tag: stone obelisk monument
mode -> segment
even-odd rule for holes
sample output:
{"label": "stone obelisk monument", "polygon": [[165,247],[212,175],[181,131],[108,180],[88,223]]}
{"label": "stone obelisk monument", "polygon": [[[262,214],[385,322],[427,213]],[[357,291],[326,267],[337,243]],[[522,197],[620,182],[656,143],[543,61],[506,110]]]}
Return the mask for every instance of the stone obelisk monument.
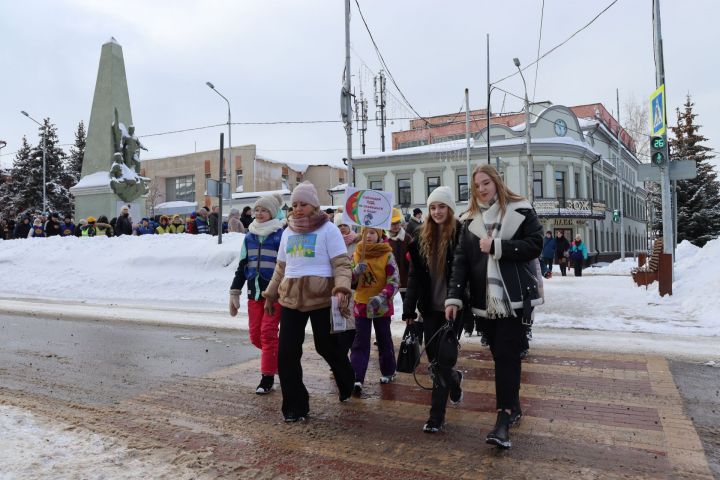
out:
{"label": "stone obelisk monument", "polygon": [[139,147],[143,148],[134,133],[122,46],[113,38],[102,46],[81,173],[81,180],[70,189],[75,197],[75,215],[76,219],[105,215],[110,219],[118,215],[120,209],[125,205],[130,205],[133,218],[138,220],[145,215],[145,203],[143,195],[148,192],[146,181],[130,166],[126,169],[123,157],[130,157],[128,163],[139,156]]}

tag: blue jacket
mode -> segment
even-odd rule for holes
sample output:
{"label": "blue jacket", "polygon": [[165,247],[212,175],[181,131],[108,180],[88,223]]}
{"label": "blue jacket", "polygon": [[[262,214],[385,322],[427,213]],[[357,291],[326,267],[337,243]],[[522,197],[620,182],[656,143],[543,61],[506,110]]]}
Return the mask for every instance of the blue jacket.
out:
{"label": "blue jacket", "polygon": [[582,255],[582,259],[585,260],[588,258],[588,252],[585,243],[581,242],[579,246],[577,246],[574,241],[570,251],[570,258],[573,260],[581,260],[580,255]]}
{"label": "blue jacket", "polygon": [[70,223],[62,223],[61,226],[61,236],[74,236],[75,232],[75,226],[72,222]]}
{"label": "blue jacket", "polygon": [[201,217],[202,216],[197,216],[195,220],[196,233],[199,234],[207,234],[209,233],[209,229],[208,222]]}
{"label": "blue jacket", "polygon": [[554,237],[549,238],[545,237],[544,239],[543,248],[541,253],[541,257],[546,258],[555,258],[555,252],[556,242]]}
{"label": "blue jacket", "polygon": [[138,235],[154,234],[155,232],[152,226],[148,225],[147,227],[143,226],[138,227],[137,232]]}
{"label": "blue jacket", "polygon": [[241,252],[239,265],[230,289],[241,290],[247,281],[248,299],[261,300],[260,293],[266,289],[272,277],[277,259],[277,254],[284,229],[280,228],[263,239],[263,238],[251,233],[246,234]]}

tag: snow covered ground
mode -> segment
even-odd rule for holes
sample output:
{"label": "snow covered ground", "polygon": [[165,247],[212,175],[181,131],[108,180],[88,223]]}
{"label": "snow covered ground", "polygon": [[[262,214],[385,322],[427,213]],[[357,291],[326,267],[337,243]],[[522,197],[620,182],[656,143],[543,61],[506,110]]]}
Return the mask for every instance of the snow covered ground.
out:
{"label": "snow covered ground", "polygon": [[129,448],[116,439],[98,435],[90,431],[40,417],[16,407],[0,405],[0,429],[3,433],[0,438],[0,480],[38,478],[86,479],[187,478],[197,478],[193,473],[159,458]]}

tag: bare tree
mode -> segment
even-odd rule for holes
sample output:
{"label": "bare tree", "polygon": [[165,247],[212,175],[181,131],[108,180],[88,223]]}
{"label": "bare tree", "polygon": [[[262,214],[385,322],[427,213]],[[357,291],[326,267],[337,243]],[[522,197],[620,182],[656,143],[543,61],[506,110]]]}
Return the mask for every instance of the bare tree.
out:
{"label": "bare tree", "polygon": [[648,163],[650,158],[650,146],[648,110],[648,106],[639,101],[633,96],[628,98],[625,102],[624,106],[623,125],[625,129],[633,139],[636,145],[636,154],[641,163]]}
{"label": "bare tree", "polygon": [[158,204],[161,203],[161,199],[165,196],[160,190],[157,182],[150,182],[150,186],[146,200],[146,211],[149,212],[151,217],[155,217],[155,209]]}

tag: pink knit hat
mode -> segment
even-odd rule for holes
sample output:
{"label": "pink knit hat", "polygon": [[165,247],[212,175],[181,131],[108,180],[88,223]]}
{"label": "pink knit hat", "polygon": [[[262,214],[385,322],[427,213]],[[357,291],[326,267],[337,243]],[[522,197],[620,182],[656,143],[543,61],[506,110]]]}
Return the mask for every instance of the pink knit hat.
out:
{"label": "pink knit hat", "polygon": [[300,202],[312,205],[313,206],[319,207],[320,205],[316,189],[313,184],[308,181],[304,181],[295,187],[291,195],[291,203]]}

